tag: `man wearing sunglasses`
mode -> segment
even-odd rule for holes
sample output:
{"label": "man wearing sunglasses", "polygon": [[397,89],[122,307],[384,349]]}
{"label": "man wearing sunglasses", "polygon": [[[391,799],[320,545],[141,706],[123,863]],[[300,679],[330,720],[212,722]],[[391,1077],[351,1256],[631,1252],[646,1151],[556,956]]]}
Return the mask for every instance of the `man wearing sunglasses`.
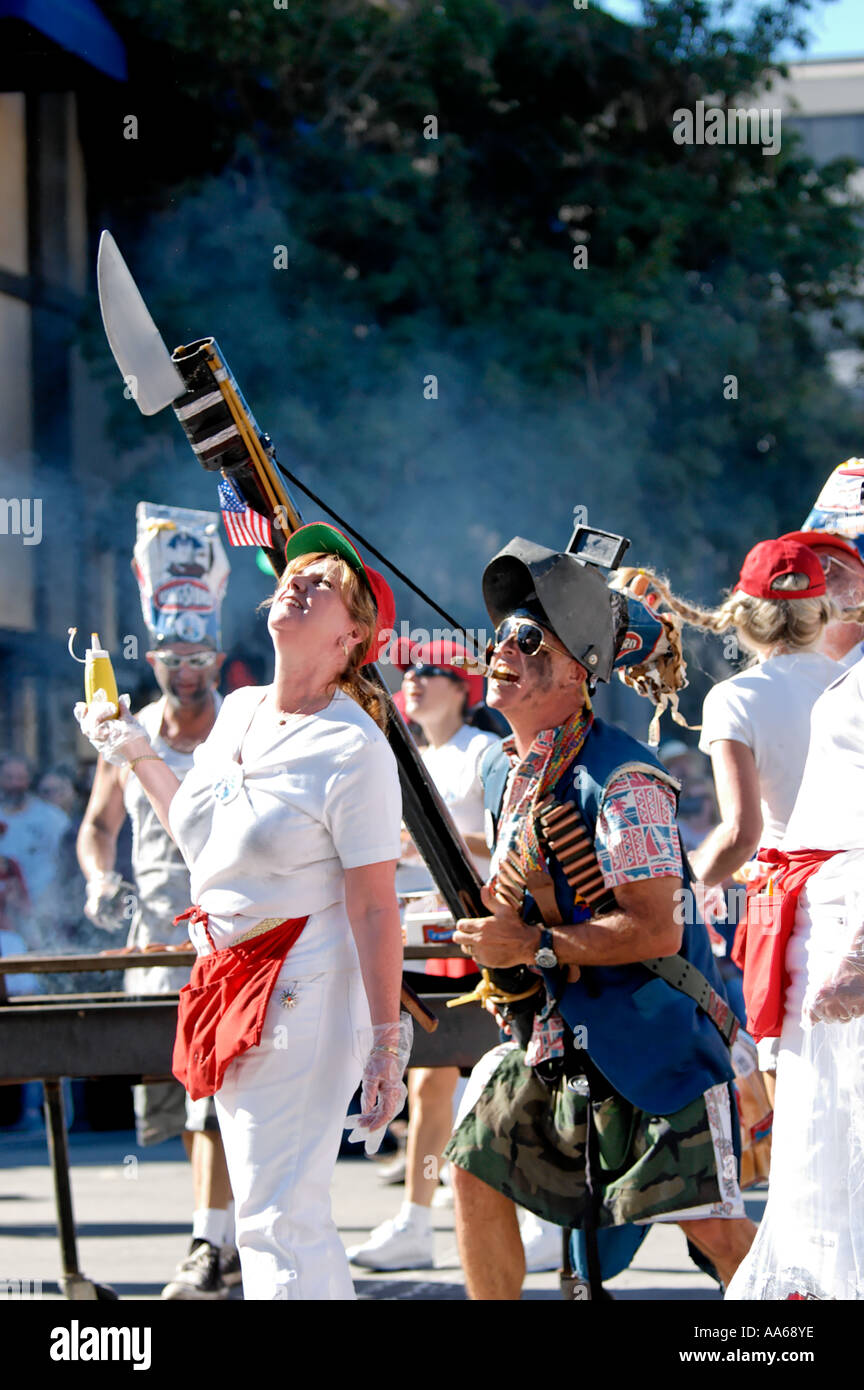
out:
{"label": "man wearing sunglasses", "polygon": [[[216,689],[225,656],[221,648],[220,613],[229,567],[218,533],[219,514],[140,503],[138,509],[138,536],[133,564],[150,645],[146,655],[161,696],[135,714],[150,736],[154,749],[181,779],[192,766],[194,749],[210,734],[221,701]],[[127,949],[188,948],[186,923],[175,926],[172,919],[189,906],[189,874],[176,846],[160,824],[136,777],[100,758],[78,839],[78,861],[87,882],[86,915],[97,925],[110,930],[128,929]],[[239,1262],[229,1227],[231,1192],[213,1099],[191,1102],[178,1082],[135,1086],[134,1091],[137,1140],[144,1147],[181,1135],[192,1165],[194,1208],[191,1248],[161,1296],[171,1299],[208,1300],[227,1297],[230,1285],[239,1283]],[[178,991],[189,979],[189,967],[127,970],[124,985],[130,995]],[[115,869],[118,839],[128,815],[132,828],[132,861],[137,890],[122,882]],[[185,547],[197,556],[194,575],[186,563],[178,573],[177,556]]]}
{"label": "man wearing sunglasses", "polygon": [[[779,537],[785,541],[796,541],[807,546],[815,552],[825,575],[826,593],[839,609],[859,607],[864,601],[864,564],[856,544],[830,532],[804,530]],[[846,668],[861,658],[864,628],[861,624],[838,619],[826,625],[819,646],[821,652]]]}
{"label": "man wearing sunglasses", "polygon": [[[487,807],[496,828],[491,878],[482,892],[491,916],[460,921],[454,938],[473,959],[491,968],[526,966],[542,974],[530,1039],[494,1048],[474,1069],[449,1146],[459,1242],[469,1298],[518,1300],[525,1270],[514,1202],[563,1227],[619,1226],[656,1221],[676,1221],[727,1282],[749,1247],[756,1228],[745,1217],[735,1168],[735,1106],[730,1091],[729,1035],[734,1028],[701,918],[675,912],[689,879],[675,822],[677,785],[652,753],[626,733],[594,717],[588,683],[609,679],[618,653],[639,645],[623,597],[610,592],[598,568],[516,537],[485,569],[482,591],[496,633],[489,656],[489,704],[508,719],[514,734],[484,759]],[[599,907],[591,908],[575,886],[582,881],[550,845],[538,809],[550,800],[580,813],[591,857],[601,872]],[[696,982],[702,1003],[641,963],[674,957],[673,978]]]}
{"label": "man wearing sunglasses", "polygon": [[[817,554],[825,574],[827,595],[840,609],[857,607],[864,602],[864,458],[851,457],[835,467],[826,480],[799,532],[789,533],[780,538],[805,544]],[[826,626],[819,650],[845,667],[853,665],[864,654],[864,625],[837,620]]]}

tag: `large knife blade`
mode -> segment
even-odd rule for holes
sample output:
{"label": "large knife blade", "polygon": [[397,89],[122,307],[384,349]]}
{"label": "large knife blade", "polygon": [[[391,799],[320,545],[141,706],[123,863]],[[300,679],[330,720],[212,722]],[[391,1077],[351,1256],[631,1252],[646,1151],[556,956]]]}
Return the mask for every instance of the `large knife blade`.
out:
{"label": "large knife blade", "polygon": [[153,415],[185,393],[187,388],[171,357],[110,231],[103,230],[100,237],[97,265],[97,282],[102,319],[111,350],[130,393],[144,416]]}

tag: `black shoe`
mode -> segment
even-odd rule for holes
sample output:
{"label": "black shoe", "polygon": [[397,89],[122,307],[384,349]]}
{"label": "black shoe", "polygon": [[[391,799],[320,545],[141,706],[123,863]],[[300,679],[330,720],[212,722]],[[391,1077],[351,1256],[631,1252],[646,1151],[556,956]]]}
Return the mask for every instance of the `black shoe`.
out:
{"label": "black shoe", "polygon": [[226,1244],[221,1247],[219,1254],[219,1268],[222,1281],[225,1286],[230,1288],[240,1285],[242,1281],[242,1277],[239,1253],[236,1247],[232,1244]]}
{"label": "black shoe", "polygon": [[192,1242],[188,1257],[178,1265],[174,1278],[162,1291],[161,1298],[173,1300],[214,1300],[227,1298],[227,1289],[220,1272],[220,1248],[205,1240],[197,1239]]}

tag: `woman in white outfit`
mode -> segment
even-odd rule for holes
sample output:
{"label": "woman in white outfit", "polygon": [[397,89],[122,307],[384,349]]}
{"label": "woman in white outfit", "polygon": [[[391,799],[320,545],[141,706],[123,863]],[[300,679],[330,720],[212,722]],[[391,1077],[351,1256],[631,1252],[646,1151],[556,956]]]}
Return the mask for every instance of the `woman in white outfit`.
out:
{"label": "woman in white outfit", "polygon": [[[782,842],[799,787],[807,753],[811,711],[816,699],[841,672],[837,663],[817,650],[833,610],[826,594],[826,581],[818,557],[798,540],[790,536],[758,543],[746,556],[735,588],[716,610],[706,611],[673,598],[662,585],[654,584],[678,614],[694,624],[718,633],[730,632],[752,659],[748,667],[713,686],[704,700],[699,748],[711,757],[721,821],[689,856],[696,878],[708,886],[719,886],[741,869],[759,847],[776,847]],[[759,1046],[760,1067],[770,1075],[775,1068],[776,1039],[767,1038]]]}
{"label": "woman in white outfit", "polygon": [[193,900],[189,933],[199,954],[189,993],[182,992],[174,1070],[194,1092],[214,1092],[236,1206],[237,1236],[246,1299],[351,1299],[354,1295],[344,1251],[330,1213],[329,1189],[348,1104],[362,1076],[362,1109],[351,1138],[365,1138],[370,1152],[405,1099],[402,1076],[410,1047],[410,1022],[399,1009],[402,943],[393,875],[400,850],[401,799],[394,756],[378,723],[380,702],[359,668],[377,654],[380,635],[394,624],[393,596],[381,576],[366,567],[349,540],[327,525],[302,527],[287,543],[287,564],[269,609],[268,624],[276,655],[273,685],[240,689],[226,698],[211,734],[196,750],[193,767],[181,785],[128,712],[108,720],[105,706],[77,710],[85,732],[107,756],[130,764],[189,866]]}
{"label": "woman in white outfit", "polygon": [[835,851],[808,879],[798,899],[795,924],[786,949],[787,992],[779,1050],[769,1198],[757,1238],[730,1285],[726,1298],[741,1300],[864,1300],[864,895],[864,660],[858,661],[821,696],[813,709],[811,742],[801,787],[787,830],[783,851]]}

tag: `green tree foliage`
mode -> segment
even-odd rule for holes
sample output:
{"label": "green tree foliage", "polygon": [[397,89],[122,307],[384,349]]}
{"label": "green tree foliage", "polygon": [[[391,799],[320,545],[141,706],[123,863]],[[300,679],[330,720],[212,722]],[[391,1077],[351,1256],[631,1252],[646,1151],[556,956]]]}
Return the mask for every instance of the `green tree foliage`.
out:
{"label": "green tree foliage", "polygon": [[[775,157],[754,144],[680,145],[673,140],[675,112],[700,100],[719,107],[770,105],[775,52],[801,28],[810,0],[763,4],[745,30],[730,27],[728,3],[646,0],[638,27],[560,0],[529,6],[480,0],[367,4],[367,0],[293,0],[284,10],[262,0],[103,0],[131,50],[133,86],[120,98],[139,113],[140,141],[112,167],[103,195],[161,324],[177,337],[216,332],[260,419],[287,460],[469,617],[478,619],[478,572],[493,549],[517,531],[554,544],[567,536],[572,505],[587,504],[592,523],[633,535],[635,559],[665,566],[676,584],[703,598],[715,598],[754,540],[800,523],[830,467],[859,448],[857,403],[827,372],[826,348],[858,343],[845,324],[858,296],[862,251],[858,205],[848,190],[849,162],[815,167],[787,127]],[[274,269],[275,246],[287,247],[288,269]],[[438,377],[438,400],[422,395],[429,374]],[[587,268],[574,269],[574,251],[587,250]],[[124,438],[142,427],[125,412]]]}

